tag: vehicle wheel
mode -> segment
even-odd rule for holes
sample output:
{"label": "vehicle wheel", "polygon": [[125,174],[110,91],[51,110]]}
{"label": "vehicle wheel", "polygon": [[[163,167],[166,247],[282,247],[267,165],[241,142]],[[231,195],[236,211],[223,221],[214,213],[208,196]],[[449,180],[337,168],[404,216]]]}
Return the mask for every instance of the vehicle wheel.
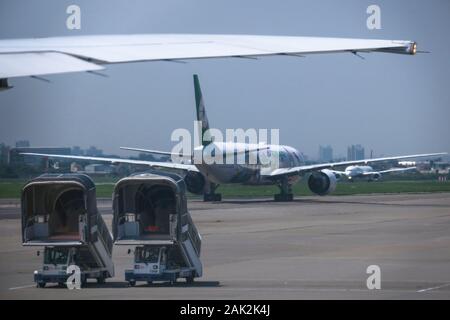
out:
{"label": "vehicle wheel", "polygon": [[170,282],[170,286],[171,284],[172,286],[175,285],[176,281],[177,280],[171,280]]}
{"label": "vehicle wheel", "polygon": [[105,278],[102,276],[101,276],[97,278],[97,283],[100,284],[104,284],[105,282]]}
{"label": "vehicle wheel", "polygon": [[81,279],[81,286],[82,288],[86,287],[87,282],[87,278],[84,276],[82,276]]}
{"label": "vehicle wheel", "polygon": [[65,283],[63,282],[58,282],[58,286],[61,287],[65,287]]}
{"label": "vehicle wheel", "polygon": [[129,286],[134,287],[136,283],[136,281],[132,280],[129,281]]}
{"label": "vehicle wheel", "polygon": [[46,285],[46,283],[44,282],[38,282],[37,285],[38,288],[44,288]]}
{"label": "vehicle wheel", "polygon": [[194,277],[192,276],[190,276],[186,278],[187,285],[188,284],[192,284],[194,281]]}

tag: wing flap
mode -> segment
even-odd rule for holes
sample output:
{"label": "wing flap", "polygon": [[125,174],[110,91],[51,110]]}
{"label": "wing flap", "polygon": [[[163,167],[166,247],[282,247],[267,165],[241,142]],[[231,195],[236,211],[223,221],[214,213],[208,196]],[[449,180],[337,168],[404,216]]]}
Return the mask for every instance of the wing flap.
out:
{"label": "wing flap", "polygon": [[66,54],[55,52],[31,52],[29,53],[10,53],[0,54],[0,78],[5,78],[27,76],[32,76],[62,73],[100,70],[105,68],[103,67]]}

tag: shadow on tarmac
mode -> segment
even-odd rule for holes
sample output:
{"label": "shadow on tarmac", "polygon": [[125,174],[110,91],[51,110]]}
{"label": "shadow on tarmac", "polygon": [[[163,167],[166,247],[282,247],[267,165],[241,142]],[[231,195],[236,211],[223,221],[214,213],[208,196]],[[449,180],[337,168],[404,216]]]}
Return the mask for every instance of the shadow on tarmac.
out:
{"label": "shadow on tarmac", "polygon": [[[168,282],[160,282],[149,284],[145,282],[138,283],[133,287],[138,288],[165,287],[189,287],[193,288],[198,287],[219,287],[221,286],[219,281],[195,281],[189,284],[184,281],[180,281],[173,284],[171,284]],[[81,289],[92,289],[96,288],[99,289],[122,288],[132,288],[128,282],[122,281],[107,281],[101,285],[95,282],[87,282]],[[48,284],[44,289],[67,289],[66,285]]]}

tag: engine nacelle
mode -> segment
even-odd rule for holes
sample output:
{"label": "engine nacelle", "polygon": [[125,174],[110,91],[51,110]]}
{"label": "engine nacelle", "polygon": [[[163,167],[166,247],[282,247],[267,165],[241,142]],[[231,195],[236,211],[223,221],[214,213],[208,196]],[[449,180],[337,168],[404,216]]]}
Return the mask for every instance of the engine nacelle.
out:
{"label": "engine nacelle", "polygon": [[328,194],[334,191],[337,183],[337,179],[334,173],[330,170],[324,169],[319,172],[315,172],[311,174],[308,180],[308,186],[311,191],[316,194],[323,196]]}
{"label": "engine nacelle", "polygon": [[381,174],[379,173],[375,173],[371,175],[371,179],[374,181],[379,181],[377,180],[381,179]]}
{"label": "engine nacelle", "polygon": [[190,193],[197,194],[203,194],[206,182],[204,177],[200,172],[190,171],[189,171],[184,178],[184,179],[187,189]]}

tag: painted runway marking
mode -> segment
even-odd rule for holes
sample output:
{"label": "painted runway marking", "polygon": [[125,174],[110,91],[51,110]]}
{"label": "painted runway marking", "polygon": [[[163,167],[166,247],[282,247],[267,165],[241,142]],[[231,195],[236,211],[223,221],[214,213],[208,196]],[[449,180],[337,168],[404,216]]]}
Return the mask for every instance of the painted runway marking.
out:
{"label": "painted runway marking", "polygon": [[31,285],[27,285],[15,287],[9,288],[9,290],[15,290],[34,287],[37,285],[33,284]]}
{"label": "painted runway marking", "polygon": [[419,290],[416,292],[422,293],[420,292],[425,292],[434,290],[450,286],[450,283],[448,283],[446,284],[434,287],[427,288],[425,289]]}

